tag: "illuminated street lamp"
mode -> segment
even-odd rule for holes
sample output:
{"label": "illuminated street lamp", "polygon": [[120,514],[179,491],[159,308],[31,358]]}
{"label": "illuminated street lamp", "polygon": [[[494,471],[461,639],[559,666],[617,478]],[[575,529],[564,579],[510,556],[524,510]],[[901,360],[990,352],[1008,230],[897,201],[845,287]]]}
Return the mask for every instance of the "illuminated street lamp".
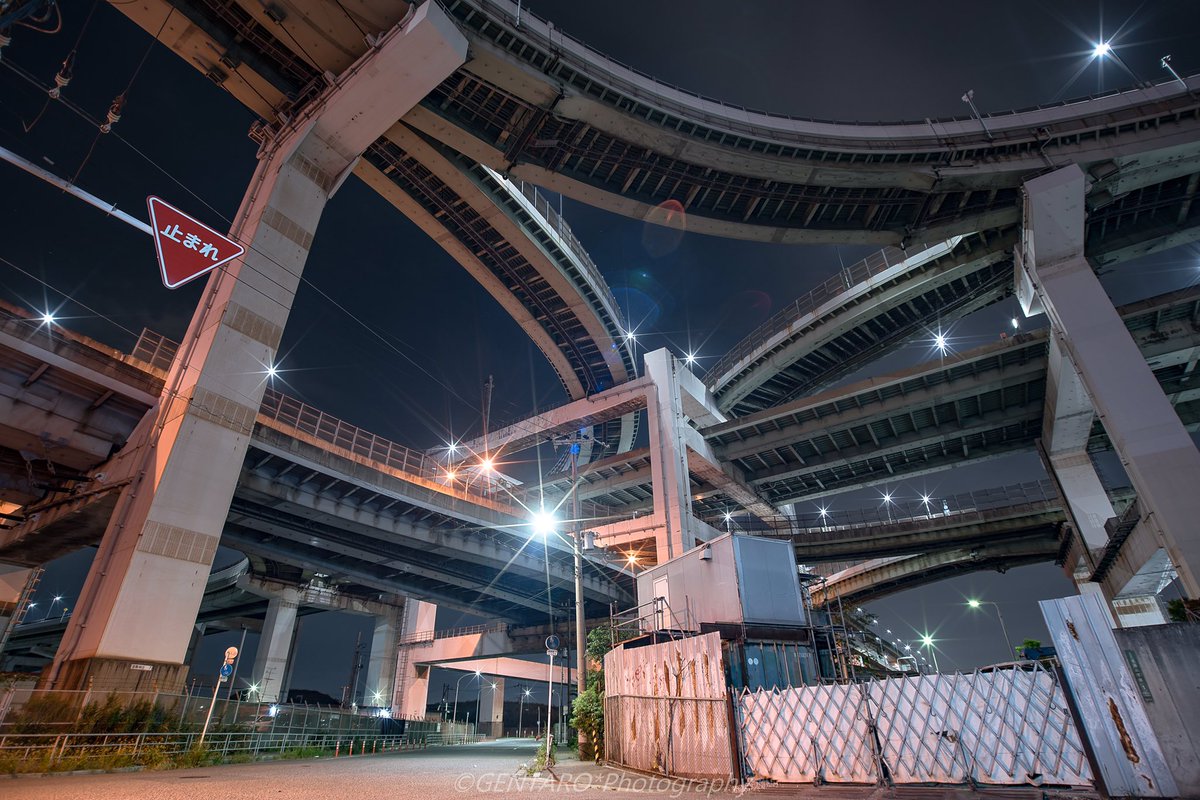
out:
{"label": "illuminated street lamp", "polygon": [[481,670],[476,670],[471,673],[465,673],[460,677],[456,683],[455,692],[455,699],[452,714],[452,722],[457,722],[457,706],[459,694],[459,689],[462,679],[473,676],[477,678],[481,678]]}
{"label": "illuminated street lamp", "polygon": [[998,603],[991,601],[983,601],[972,598],[967,601],[968,607],[972,609],[978,609],[985,605],[993,606],[996,609],[997,615],[1008,650],[1010,659],[1015,657],[1015,648],[1009,635]]}
{"label": "illuminated street lamp", "polygon": [[533,514],[531,521],[531,529],[534,534],[542,539],[546,539],[555,533],[557,521],[553,513],[546,511],[543,507]]}
{"label": "illuminated street lamp", "polygon": [[526,688],[523,691],[519,701],[519,713],[518,736],[523,735],[523,706],[525,699],[531,696],[531,689]]}
{"label": "illuminated street lamp", "polygon": [[1114,61],[1137,83],[1142,83],[1138,77],[1123,60],[1112,46],[1112,40],[1105,41],[1101,39],[1095,43],[1091,54],[1092,60],[1110,58]]}
{"label": "illuminated street lamp", "polygon": [[52,600],[51,604],[48,608],[46,614],[43,619],[43,621],[47,620],[53,612],[55,605],[59,603],[63,600],[63,596],[59,595],[55,595]]}
{"label": "illuminated street lamp", "polygon": [[931,635],[927,634],[922,634],[921,639],[921,645],[929,649],[933,659],[934,667],[935,672],[940,672],[936,656],[936,652],[935,641]]}

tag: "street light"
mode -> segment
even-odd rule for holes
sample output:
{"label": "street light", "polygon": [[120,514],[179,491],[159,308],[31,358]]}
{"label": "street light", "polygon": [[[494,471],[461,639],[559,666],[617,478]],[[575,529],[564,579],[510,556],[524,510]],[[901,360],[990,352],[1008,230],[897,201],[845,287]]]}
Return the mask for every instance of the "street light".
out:
{"label": "street light", "polygon": [[46,614],[43,619],[43,621],[47,620],[52,613],[55,605],[59,603],[63,600],[63,596],[59,595],[55,595],[52,600],[51,604],[48,608]]}
{"label": "street light", "polygon": [[928,648],[933,658],[935,672],[940,672],[936,656],[935,640],[928,634],[922,634],[921,639],[921,646]]}
{"label": "street light", "polygon": [[456,683],[455,694],[455,699],[452,714],[452,722],[457,722],[457,706],[459,694],[459,688],[462,680],[473,675],[473,676],[477,678],[481,677],[481,670],[477,670],[472,673],[465,673],[460,677]]}
{"label": "street light", "polygon": [[543,539],[546,539],[554,533],[556,529],[557,521],[553,513],[547,511],[543,508],[541,508],[531,516],[531,529],[534,534]]}
{"label": "street light", "polygon": [[1015,648],[1007,630],[1001,611],[999,604],[993,601],[983,601],[972,598],[967,600],[967,605],[972,609],[978,609],[985,605],[989,605],[995,607],[1004,638],[1008,647],[1009,659],[1015,657]]}
{"label": "street light", "polygon": [[519,701],[519,713],[518,736],[523,735],[523,706],[525,699],[531,696],[531,690],[527,688],[524,689]]}

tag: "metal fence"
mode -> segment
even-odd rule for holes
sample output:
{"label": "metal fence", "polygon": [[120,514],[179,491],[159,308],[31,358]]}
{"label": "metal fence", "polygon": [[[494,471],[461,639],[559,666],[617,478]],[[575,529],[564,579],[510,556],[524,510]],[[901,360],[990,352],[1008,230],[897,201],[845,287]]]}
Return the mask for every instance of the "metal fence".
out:
{"label": "metal fence", "polygon": [[[213,705],[213,687],[198,686],[185,693],[40,690],[30,687],[10,687],[0,691],[0,734],[81,732],[101,720],[134,726],[143,730],[167,728],[183,731],[202,726],[212,704],[212,729],[230,728],[261,731],[268,730],[294,734],[314,733],[344,736],[379,734],[386,726],[396,724],[371,712],[304,704],[270,704],[244,700],[240,693],[232,697],[224,690]],[[437,723],[406,719],[407,731],[438,731]]]}
{"label": "metal fence", "polygon": [[165,371],[169,370],[178,351],[180,344],[148,328],[143,329],[130,355],[154,367]]}
{"label": "metal fence", "polygon": [[[844,538],[844,531],[856,531],[868,526],[890,526],[896,530],[926,528],[931,520],[954,519],[961,521],[981,520],[1001,510],[1055,510],[1061,508],[1061,501],[1052,480],[1039,480],[951,495],[914,498],[899,498],[891,496],[874,508],[845,510],[830,509],[799,512],[793,516],[760,519],[755,517],[732,517],[728,523],[732,530],[770,536],[796,536],[798,541],[806,542],[837,541]],[[724,527],[726,523],[723,517],[709,520],[713,526]]]}
{"label": "metal fence", "polygon": [[743,693],[737,702],[738,730],[746,775],[789,783],[915,783],[1091,786],[1092,772],[1057,677],[1035,662],[1014,668],[983,670],[970,674],[943,674],[888,679],[857,684],[804,687]]}
{"label": "metal fence", "polygon": [[728,779],[737,774],[731,738],[729,701],[722,662],[719,634],[713,633],[628,649],[618,647],[606,655],[605,738],[606,758],[610,763],[673,777]]}
{"label": "metal fence", "polygon": [[[199,750],[201,744],[198,731],[159,733],[110,733],[10,734],[0,735],[0,758],[28,765],[30,769],[52,769],[63,762],[70,761],[72,766],[81,767],[123,757],[134,763],[156,757],[180,756]],[[474,734],[349,734],[283,731],[223,731],[208,734],[203,741],[203,749],[209,754],[226,758],[243,755],[255,758],[301,750],[317,750],[337,756],[369,755],[438,746],[467,744],[481,741],[484,737]]]}

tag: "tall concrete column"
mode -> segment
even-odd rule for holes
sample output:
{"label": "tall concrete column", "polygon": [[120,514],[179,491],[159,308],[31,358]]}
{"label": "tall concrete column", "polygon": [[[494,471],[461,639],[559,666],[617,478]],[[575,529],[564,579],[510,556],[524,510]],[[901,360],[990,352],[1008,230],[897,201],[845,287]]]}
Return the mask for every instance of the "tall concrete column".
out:
{"label": "tall concrete column", "polygon": [[1078,372],[1065,353],[1062,331],[1052,331],[1049,343],[1045,409],[1042,438],[1043,455],[1066,500],[1071,522],[1089,549],[1102,548],[1109,537],[1103,525],[1115,513],[1086,448],[1095,417],[1093,406]]}
{"label": "tall concrete column", "polygon": [[409,598],[405,601],[401,638],[396,653],[395,676],[392,709],[392,715],[410,719],[422,719],[426,714],[429,676],[429,667],[417,667],[416,655],[421,651],[407,642],[421,638],[421,634],[428,634],[431,638],[435,629],[437,608],[434,604]]}
{"label": "tall concrete column", "polygon": [[658,563],[664,563],[696,545],[695,522],[691,509],[691,489],[684,432],[682,426],[687,426],[680,389],[676,376],[677,362],[666,348],[645,355],[646,374],[653,382],[646,401],[653,487],[653,507],[655,517],[663,526],[656,538]]}
{"label": "tall concrete column", "polygon": [[403,24],[385,34],[314,101],[298,111],[262,149],[259,164],[230,233],[247,247],[245,257],[212,274],[157,404],[134,433],[122,454],[104,469],[110,480],[131,479],[120,497],[55,660],[42,683],[55,688],[119,689],[132,684],[130,663],[150,664],[161,690],[177,689],[183,684],[183,657],[263,394],[266,368],[272,363],[324,205],[353,168],[360,154],[465,60],[466,40],[436,3],[425,3]]}
{"label": "tall concrete column", "polygon": [[499,737],[503,735],[505,687],[505,679],[501,677],[492,677],[490,682],[495,684],[495,688],[492,692],[488,720],[490,724],[486,732],[493,736]]}
{"label": "tall concrete column", "polygon": [[268,599],[268,606],[253,666],[251,682],[259,687],[260,702],[269,703],[279,702],[285,698],[281,696],[285,680],[289,672],[299,605],[299,591],[292,588],[286,588]]}
{"label": "tall concrete column", "polygon": [[374,629],[365,681],[364,704],[371,706],[389,706],[395,690],[398,644],[402,633],[403,617],[403,606],[393,606],[375,617]]}
{"label": "tall concrete column", "polygon": [[1024,185],[1024,234],[1018,252],[1019,292],[1027,312],[1045,310],[1064,352],[1077,373],[1137,492],[1143,520],[1169,555],[1189,597],[1200,597],[1200,496],[1200,455],[1088,262],[1084,259],[1085,175],[1076,164],[1033,179]]}

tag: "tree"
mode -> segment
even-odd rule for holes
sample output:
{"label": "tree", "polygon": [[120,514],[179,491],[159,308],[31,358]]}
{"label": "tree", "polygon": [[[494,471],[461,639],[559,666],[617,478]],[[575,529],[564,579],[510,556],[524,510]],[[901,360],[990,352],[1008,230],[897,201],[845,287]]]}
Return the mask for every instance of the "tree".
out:
{"label": "tree", "polygon": [[586,690],[576,697],[572,707],[573,720],[577,729],[586,733],[587,743],[580,746],[580,759],[598,759],[604,753],[604,677],[603,666],[604,656],[620,641],[631,636],[618,636],[618,642],[614,642],[612,629],[608,626],[601,626],[590,630],[587,639],[587,661]]}

